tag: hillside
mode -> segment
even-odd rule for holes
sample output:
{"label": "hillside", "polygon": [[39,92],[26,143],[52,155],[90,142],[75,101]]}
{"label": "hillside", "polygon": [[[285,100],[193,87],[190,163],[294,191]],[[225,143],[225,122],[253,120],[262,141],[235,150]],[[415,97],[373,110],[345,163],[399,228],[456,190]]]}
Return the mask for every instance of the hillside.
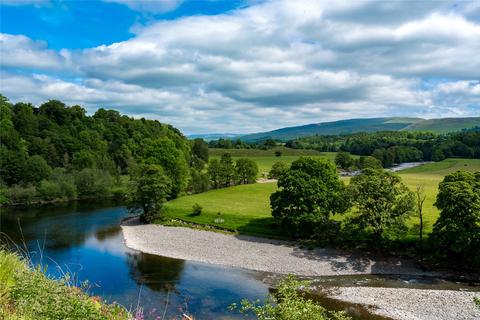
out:
{"label": "hillside", "polygon": [[438,133],[444,133],[448,132],[459,131],[463,129],[471,128],[476,126],[480,126],[480,117],[471,117],[469,118],[451,118],[431,119],[425,120],[411,124],[401,130],[416,131],[432,131]]}
{"label": "hillside", "polygon": [[461,118],[427,119],[416,118],[389,117],[385,118],[351,119],[292,127],[283,128],[267,132],[255,133],[242,136],[241,139],[245,141],[257,141],[269,138],[283,140],[287,140],[305,136],[316,135],[343,134],[361,132],[390,131],[398,131],[402,130],[417,131],[431,131],[441,133],[455,131],[480,125],[480,118]]}

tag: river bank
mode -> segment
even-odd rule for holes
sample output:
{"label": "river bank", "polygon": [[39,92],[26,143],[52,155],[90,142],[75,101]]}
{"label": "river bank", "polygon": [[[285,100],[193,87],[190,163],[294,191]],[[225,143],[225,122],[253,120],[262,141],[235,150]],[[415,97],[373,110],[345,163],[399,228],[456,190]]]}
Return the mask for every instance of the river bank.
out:
{"label": "river bank", "polygon": [[[125,242],[128,247],[146,253],[181,259],[248,269],[278,274],[292,274],[309,277],[340,275],[384,274],[399,274],[423,276],[443,276],[436,272],[426,272],[417,267],[413,261],[396,258],[352,253],[331,249],[318,249],[310,250],[301,248],[292,242],[226,234],[180,227],[169,227],[158,225],[130,225],[122,225]],[[480,295],[476,292],[466,292],[454,290],[435,290],[400,288],[360,287],[320,287],[315,290],[331,298],[347,302],[365,305],[371,312],[394,319],[433,319],[437,320],[448,319],[474,319],[480,315],[480,311],[473,305],[473,297]]]}
{"label": "river bank", "polygon": [[169,227],[158,225],[122,225],[126,245],[131,248],[142,252],[174,258],[248,269],[252,270],[284,274],[293,274],[303,276],[320,276],[362,274],[402,274],[440,276],[440,274],[422,271],[414,261],[397,258],[353,253],[334,249],[316,249],[310,250],[301,248],[292,242],[246,236],[225,234],[182,227]]}

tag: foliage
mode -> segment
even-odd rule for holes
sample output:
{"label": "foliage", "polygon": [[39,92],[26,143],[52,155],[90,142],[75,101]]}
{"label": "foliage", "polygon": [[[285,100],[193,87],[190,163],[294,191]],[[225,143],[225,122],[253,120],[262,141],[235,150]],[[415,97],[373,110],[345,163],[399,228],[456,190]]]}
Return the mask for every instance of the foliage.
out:
{"label": "foliage", "polygon": [[213,188],[217,188],[220,186],[221,180],[221,172],[222,168],[218,159],[211,159],[209,163],[208,169],[208,173]]}
{"label": "foliage", "polygon": [[275,293],[269,295],[262,305],[259,301],[250,301],[246,299],[242,300],[240,306],[233,304],[230,308],[234,310],[237,309],[244,314],[248,314],[252,312],[260,320],[289,320],[293,319],[300,320],[344,320],[351,319],[345,313],[339,312],[329,311],[320,305],[305,297],[306,290],[305,289],[310,283],[306,281],[298,281],[292,276],[288,276],[281,280]]}
{"label": "foliage", "polygon": [[208,191],[210,183],[209,180],[209,175],[206,173],[199,171],[194,168],[191,168],[189,187],[190,188],[188,188],[191,193],[199,193]]}
{"label": "foliage", "polygon": [[146,164],[141,166],[139,174],[135,179],[135,187],[130,199],[131,202],[130,211],[137,211],[138,209],[142,209],[142,217],[145,221],[150,222],[157,218],[161,212],[163,205],[166,201],[169,194],[170,194],[171,182],[170,178],[166,175],[162,166],[153,164]]}
{"label": "foliage", "polygon": [[288,166],[285,162],[281,161],[278,161],[273,164],[271,169],[268,174],[268,178],[271,179],[276,179],[287,170],[288,170]]}
{"label": "foliage", "polygon": [[437,200],[435,204],[440,211],[440,215],[433,227],[433,231],[431,235],[431,239],[438,252],[445,258],[452,259],[460,263],[465,263],[472,266],[480,266],[480,172],[473,173],[462,171],[457,171],[446,176],[440,184],[437,196]]}
{"label": "foliage", "polygon": [[209,157],[209,152],[208,145],[203,139],[197,138],[199,139],[194,139],[192,143],[192,153],[191,166],[197,169],[198,170],[202,170],[206,163],[208,163]]}
{"label": "foliage", "polygon": [[474,297],[474,302],[479,309],[480,307],[480,298],[478,297]]}
{"label": "foliage", "polygon": [[238,180],[238,184],[247,184],[255,182],[258,174],[258,166],[254,160],[247,158],[241,158],[236,160],[235,167],[235,173]]}
{"label": "foliage", "polygon": [[235,175],[235,169],[231,155],[228,153],[224,153],[226,154],[223,154],[220,160],[220,173],[219,177],[220,181],[219,180],[221,186],[227,187],[231,185],[234,179]]}
{"label": "foliage", "polygon": [[338,152],[335,159],[335,164],[342,169],[349,169],[354,163],[354,162],[352,158],[348,152]]}
{"label": "foliage", "polygon": [[358,160],[354,161],[356,162],[356,166],[360,169],[364,169],[368,168],[375,169],[382,169],[383,165],[381,161],[374,157],[370,156],[361,156]]}
{"label": "foliage", "polygon": [[[206,144],[197,142],[194,155],[190,155],[191,145],[180,132],[171,126],[153,120],[135,119],[125,116],[113,110],[98,109],[93,116],[87,116],[85,110],[79,106],[67,106],[60,101],[50,100],[37,108],[28,103],[11,104],[5,97],[0,96],[0,182],[8,189],[15,185],[20,186],[10,192],[14,197],[10,204],[20,201],[19,191],[35,186],[40,188],[33,198],[24,196],[25,201],[51,200],[57,197],[68,199],[74,199],[77,193],[79,197],[101,197],[110,196],[113,190],[122,190],[122,186],[116,184],[120,175],[135,175],[139,165],[146,162],[161,165],[172,181],[172,185],[169,198],[174,198],[187,188],[190,172],[189,167],[191,157],[198,157],[200,161],[205,161]],[[56,169],[63,169],[66,178],[61,182],[53,176]],[[98,184],[92,180],[97,177],[101,180]],[[115,182],[110,178],[116,177]],[[69,190],[63,191],[65,186]]]}
{"label": "foliage", "polygon": [[202,206],[201,206],[197,203],[195,203],[192,207],[192,215],[195,216],[199,216],[202,212],[202,208],[203,210]]}
{"label": "foliage", "polygon": [[370,169],[365,169],[361,174],[352,178],[348,188],[352,201],[356,208],[356,215],[353,221],[363,228],[370,228],[376,240],[380,240],[385,230],[390,230],[395,232],[405,230],[406,226],[405,221],[412,213],[414,209],[414,195],[402,182],[400,177],[393,173],[387,171]]}
{"label": "foliage", "polygon": [[344,213],[348,208],[348,199],[345,199],[345,186],[339,179],[335,166],[331,163],[322,159],[304,158],[302,157],[292,163],[291,167],[281,175],[278,180],[278,184],[279,190],[271,195],[270,200],[273,216],[279,223],[285,231],[299,237],[312,237],[316,225],[327,222],[330,216],[336,213]]}
{"label": "foliage", "polygon": [[83,319],[118,320],[132,318],[123,307],[114,304],[110,305],[106,304],[96,297],[90,297],[78,288],[70,285],[68,277],[59,281],[48,279],[41,267],[29,268],[25,262],[21,260],[15,254],[0,250],[0,319],[22,319],[26,320],[43,319],[47,320],[54,319]]}
{"label": "foliage", "polygon": [[276,151],[275,152],[275,156],[277,157],[281,157],[282,155],[282,151],[278,150]]}
{"label": "foliage", "polygon": [[464,131],[439,135],[431,132],[393,131],[384,131],[369,133],[364,132],[360,133],[333,135],[318,135],[300,138],[286,142],[286,146],[298,149],[311,149],[324,152],[339,151],[345,151],[357,155],[365,155],[374,156],[381,161],[385,167],[389,167],[394,163],[400,163],[410,161],[440,161],[450,157],[475,158],[480,159],[480,132],[477,130],[464,130]]}

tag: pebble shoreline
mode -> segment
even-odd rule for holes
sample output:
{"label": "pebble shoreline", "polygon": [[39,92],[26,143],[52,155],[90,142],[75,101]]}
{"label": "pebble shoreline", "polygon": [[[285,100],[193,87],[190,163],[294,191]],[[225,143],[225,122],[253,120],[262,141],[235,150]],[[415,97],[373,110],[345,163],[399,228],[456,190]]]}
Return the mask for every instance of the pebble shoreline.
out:
{"label": "pebble shoreline", "polygon": [[[413,261],[403,259],[368,256],[331,249],[317,249],[311,250],[303,249],[290,242],[245,236],[232,235],[181,227],[169,227],[158,225],[122,225],[123,234],[127,247],[146,253],[181,259],[281,274],[295,274],[301,276],[322,276],[362,274],[398,274],[439,276],[440,274],[425,272],[418,268]],[[375,313],[397,319],[405,320],[430,319],[440,320],[461,319],[480,319],[480,310],[473,305],[473,296],[480,296],[480,293],[445,290],[432,290],[360,287],[341,287],[328,294],[333,298],[349,302],[375,306]]]}

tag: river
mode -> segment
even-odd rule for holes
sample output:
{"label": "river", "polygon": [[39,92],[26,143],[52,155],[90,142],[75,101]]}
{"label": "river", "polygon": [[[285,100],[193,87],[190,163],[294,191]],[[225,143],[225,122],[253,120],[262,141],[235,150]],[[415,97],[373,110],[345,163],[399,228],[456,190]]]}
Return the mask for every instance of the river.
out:
{"label": "river", "polygon": [[[101,297],[110,302],[115,301],[133,310],[139,306],[145,310],[146,319],[154,319],[166,313],[166,319],[179,316],[184,312],[198,319],[244,319],[244,316],[229,310],[227,306],[244,298],[253,299],[262,299],[269,293],[269,284],[277,276],[241,269],[180,260],[146,254],[126,248],[119,223],[128,215],[126,208],[112,203],[89,203],[81,202],[58,207],[44,207],[25,210],[15,209],[0,209],[0,231],[7,235],[22,251],[28,252],[33,263],[48,266],[47,273],[53,277],[60,277],[66,273],[72,275],[76,285],[88,281],[88,293]],[[315,280],[319,283],[346,286],[368,286],[446,288],[457,290],[473,290],[468,284],[417,278],[366,276],[335,276]],[[321,302],[331,308],[344,308],[345,304],[338,304],[334,301],[325,300]],[[372,319],[372,316],[365,312],[357,319]]]}

